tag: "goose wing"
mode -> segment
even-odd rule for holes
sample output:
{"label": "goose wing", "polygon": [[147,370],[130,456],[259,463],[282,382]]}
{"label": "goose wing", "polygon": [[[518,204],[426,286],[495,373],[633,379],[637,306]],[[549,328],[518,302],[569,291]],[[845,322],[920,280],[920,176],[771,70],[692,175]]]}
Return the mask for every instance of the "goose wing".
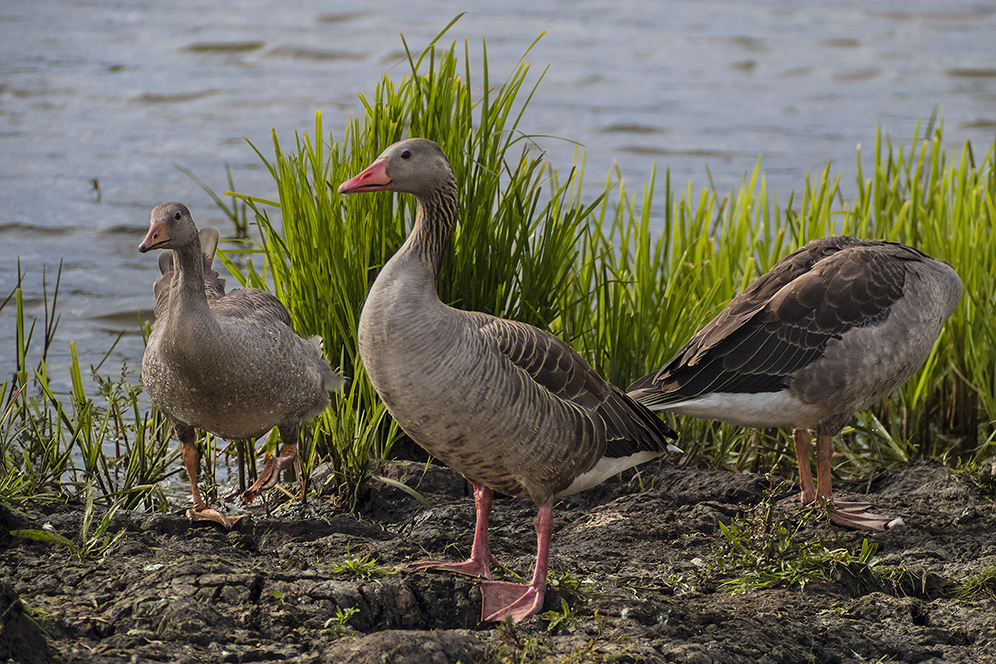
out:
{"label": "goose wing", "polygon": [[219,318],[239,319],[248,322],[261,325],[283,325],[291,328],[291,319],[288,311],[279,299],[263,290],[254,288],[241,288],[230,292],[215,300],[208,300],[211,311]]}
{"label": "goose wing", "polygon": [[676,353],[661,369],[638,380],[627,390],[630,395],[649,406],[669,404],[713,392],[756,393],[777,391],[786,387],[789,375],[822,357],[827,345],[853,328],[879,324],[887,318],[893,304],[902,297],[909,262],[924,258],[921,253],[898,244],[881,241],[863,241],[844,236],[835,236],[814,241],[780,261],[773,269],[753,283]]}
{"label": "goose wing", "polygon": [[605,449],[601,454],[612,457],[624,457],[646,450],[663,452],[669,449],[666,438],[676,438],[675,433],[659,418],[601,377],[577,352],[556,336],[526,324],[479,314],[480,333],[493,343],[499,354],[525,373],[548,393],[550,398],[569,403],[580,416],[602,425],[597,427],[605,431]]}

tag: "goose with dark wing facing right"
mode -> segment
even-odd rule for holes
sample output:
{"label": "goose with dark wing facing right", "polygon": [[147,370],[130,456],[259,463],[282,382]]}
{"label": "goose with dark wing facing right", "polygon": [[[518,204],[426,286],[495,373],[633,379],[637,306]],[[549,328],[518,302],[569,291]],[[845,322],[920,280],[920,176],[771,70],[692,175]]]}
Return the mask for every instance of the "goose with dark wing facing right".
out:
{"label": "goose with dark wing facing right", "polygon": [[[959,302],[963,284],[951,266],[908,246],[888,241],[867,241],[844,236],[835,236],[814,240],[785,258],[747,288],[660,368],[631,384],[627,394],[650,408],[750,427],[793,427],[803,504],[825,503],[833,522],[860,529],[882,530],[891,519],[870,512],[868,503],[833,501],[831,485],[833,438],[856,413],[885,398],[905,383],[929,356],[942,326]],[[817,481],[814,486],[809,457],[811,430],[815,430]]]}

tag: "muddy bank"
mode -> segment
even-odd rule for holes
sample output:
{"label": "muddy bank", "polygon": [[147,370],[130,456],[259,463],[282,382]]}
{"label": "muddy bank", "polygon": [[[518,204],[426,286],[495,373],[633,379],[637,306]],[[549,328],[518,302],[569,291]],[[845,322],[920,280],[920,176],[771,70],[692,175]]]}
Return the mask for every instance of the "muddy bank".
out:
{"label": "muddy bank", "polygon": [[[612,482],[557,504],[547,614],[515,626],[480,623],[480,594],[473,579],[407,569],[409,563],[430,558],[459,559],[468,555],[474,523],[473,502],[462,479],[447,469],[412,464],[391,468],[396,477],[419,489],[430,500],[427,507],[394,487],[378,487],[357,518],[332,509],[322,497],[267,516],[262,512],[233,532],[188,523],[180,512],[165,515],[117,514],[111,531],[126,531],[99,559],[78,559],[53,546],[10,537],[9,529],[50,527],[70,537],[80,530],[81,506],[37,507],[23,514],[4,510],[0,548],[0,599],[5,610],[0,653],[20,662],[532,662],[536,661],[605,662],[973,662],[996,661],[996,601],[992,594],[958,600],[952,591],[973,575],[996,566],[996,507],[968,481],[937,465],[923,462],[880,473],[868,496],[880,511],[902,516],[905,526],[874,535],[845,531],[821,521],[805,526],[805,537],[823,537],[855,552],[865,537],[878,546],[876,568],[891,574],[843,574],[797,587],[727,594],[708,572],[725,540],[717,524],[745,514],[764,500],[771,482],[757,475],[679,468],[663,463],[643,468],[638,481]],[[496,499],[492,519],[492,549],[506,567],[498,578],[529,577],[535,553],[534,508],[527,500]],[[774,514],[789,518],[799,507],[793,487],[783,487],[774,497]]]}

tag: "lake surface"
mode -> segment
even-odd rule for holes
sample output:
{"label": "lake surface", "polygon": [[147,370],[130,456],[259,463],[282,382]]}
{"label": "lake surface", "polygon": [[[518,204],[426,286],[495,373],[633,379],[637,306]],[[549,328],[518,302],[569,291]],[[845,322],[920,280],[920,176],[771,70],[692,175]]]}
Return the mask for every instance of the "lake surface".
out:
{"label": "lake surface", "polygon": [[[594,188],[617,163],[629,189],[637,192],[654,165],[671,168],[673,184],[733,188],[761,157],[769,188],[782,200],[830,162],[847,188],[854,181],[856,145],[873,147],[877,126],[908,145],[918,120],[941,109],[949,147],[971,140],[979,156],[993,143],[996,94],[996,8],[989,2],[918,0],[826,3],[644,0],[531,2],[507,1],[360,3],[178,0],[169,2],[125,1],[4,0],[0,19],[0,299],[14,288],[20,259],[29,316],[42,316],[42,270],[52,279],[62,260],[58,334],[49,367],[64,380],[71,339],[76,341],[83,365],[97,364],[121,330],[126,332],[102,371],[114,374],[123,362],[138,371],[143,348],[138,319],[151,311],[156,258],[136,252],[153,206],[168,199],[186,202],[198,223],[232,230],[203,189],[176,166],[189,170],[217,192],[227,190],[226,165],[240,192],[273,197],[275,189],[244,137],[269,154],[271,128],[288,144],[295,130],[311,131],[316,109],[323,111],[325,130],[340,135],[350,116],[361,111],[357,93],[369,94],[385,71],[400,79],[406,71],[400,33],[417,52],[459,13],[467,11],[441,42],[468,39],[474,66],[480,72],[482,37],[486,38],[492,80],[502,80],[541,32],[546,34],[528,55],[533,81],[550,65],[520,127],[526,133],[572,138],[587,149],[586,179]],[[0,312],[0,377],[13,369],[14,307]],[[574,143],[540,138],[554,167],[566,170],[572,164]]]}

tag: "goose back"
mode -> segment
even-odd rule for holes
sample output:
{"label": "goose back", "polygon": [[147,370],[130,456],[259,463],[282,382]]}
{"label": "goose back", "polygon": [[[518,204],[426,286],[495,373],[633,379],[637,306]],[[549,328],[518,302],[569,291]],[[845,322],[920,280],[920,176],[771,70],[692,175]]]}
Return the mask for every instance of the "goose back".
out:
{"label": "goose back", "polygon": [[[814,427],[830,420],[838,429],[854,413],[887,396],[907,380],[926,359],[944,323],[960,300],[961,283],[951,266],[905,245],[884,241],[866,241],[844,236],[816,239],[784,259],[732,301],[729,306],[683,346],[663,367],[630,385],[629,394],[651,407],[748,426]],[[784,392],[791,396],[791,403],[763,396]],[[710,398],[721,393],[725,399]]]}
{"label": "goose back", "polygon": [[452,228],[456,193],[448,163],[435,145],[425,146],[414,138],[393,149],[396,156],[422,149],[437,170],[435,181],[421,172],[410,180],[393,171],[390,175],[394,190],[415,193],[419,202],[415,226],[403,246],[381,270],[362,309],[358,332],[360,356],[372,383],[403,431],[434,456],[462,473],[473,482],[512,495],[527,495],[543,506],[552,496],[580,489],[600,481],[601,472],[589,477],[580,485],[574,481],[592,471],[605,459],[633,459],[629,466],[668,450],[666,437],[673,434],[662,421],[599,376],[572,348],[555,336],[526,324],[448,307],[439,300],[435,285],[440,257]]}
{"label": "goose back", "polygon": [[[201,250],[200,239],[206,235],[191,233],[189,241],[179,246],[175,240],[170,257],[159,263],[167,268],[156,284],[157,314],[143,359],[142,381],[153,402],[173,420],[231,439],[255,438],[276,426],[299,423],[320,413],[328,406],[328,391],[342,385],[342,378],[333,372],[321,352],[320,338],[305,340],[293,332],[287,310],[274,296],[257,289],[246,288],[224,293],[224,283],[212,268],[217,230],[209,229],[206,253]],[[198,288],[183,288],[185,278],[202,285]],[[189,220],[185,206],[181,210]]]}

